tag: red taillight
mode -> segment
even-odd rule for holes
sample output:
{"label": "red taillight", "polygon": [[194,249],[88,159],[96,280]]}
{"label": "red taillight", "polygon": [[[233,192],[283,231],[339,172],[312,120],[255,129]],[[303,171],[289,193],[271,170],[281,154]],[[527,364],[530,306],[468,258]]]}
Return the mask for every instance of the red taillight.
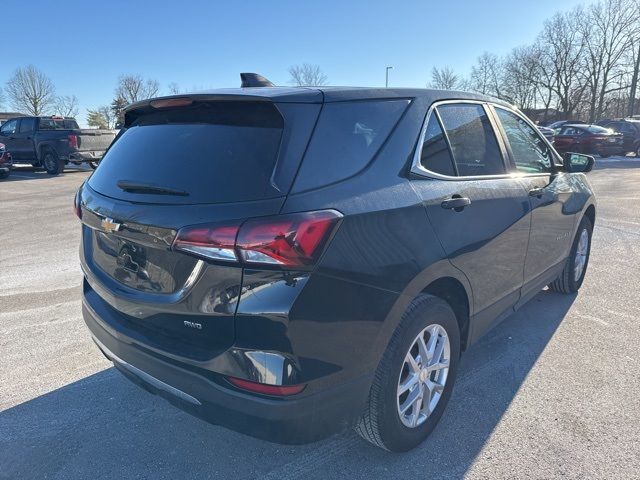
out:
{"label": "red taillight", "polygon": [[78,191],[75,196],[74,201],[74,211],[76,215],[79,219],[82,219],[82,212],[80,200],[80,192]]}
{"label": "red taillight", "polygon": [[70,135],[68,135],[68,139],[69,147],[72,148],[78,148],[78,140],[76,135],[72,134]]}
{"label": "red taillight", "polygon": [[324,211],[293,214],[270,218],[261,218],[251,219],[245,222],[239,232],[237,240],[237,248],[245,263],[263,263],[290,266],[312,265],[317,259],[327,239],[340,217],[336,211]]}
{"label": "red taillight", "polygon": [[178,233],[173,245],[175,249],[185,251],[216,260],[239,261],[248,264],[266,264],[290,267],[302,267],[312,265],[318,258],[323,248],[341,217],[338,212],[330,210],[250,219],[241,224],[211,225],[198,225],[181,229]]}
{"label": "red taillight", "polygon": [[275,396],[286,396],[298,394],[304,389],[306,385],[297,385],[285,386],[271,385],[254,382],[233,377],[226,377],[231,384],[241,389],[256,393]]}
{"label": "red taillight", "polygon": [[184,228],[179,231],[173,244],[174,249],[185,251],[216,260],[236,261],[235,242],[239,227],[239,225],[200,225]]}

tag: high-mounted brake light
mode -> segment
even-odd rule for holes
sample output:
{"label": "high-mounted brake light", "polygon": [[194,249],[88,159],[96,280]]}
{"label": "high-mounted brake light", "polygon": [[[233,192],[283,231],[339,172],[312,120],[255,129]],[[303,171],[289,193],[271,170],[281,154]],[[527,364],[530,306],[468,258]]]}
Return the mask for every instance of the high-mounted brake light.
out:
{"label": "high-mounted brake light", "polygon": [[160,109],[161,108],[182,107],[191,105],[193,102],[193,100],[189,98],[172,98],[168,99],[153,100],[149,104],[154,108]]}
{"label": "high-mounted brake light", "polygon": [[70,148],[77,148],[78,146],[78,140],[77,135],[70,134],[72,135],[68,135],[68,143]]}
{"label": "high-mounted brake light", "polygon": [[315,263],[342,216],[339,212],[332,210],[315,211],[249,219],[241,224],[209,225],[197,225],[183,228],[179,231],[173,244],[173,248],[216,260],[235,261],[253,265],[273,265],[287,267],[308,267]]}
{"label": "high-mounted brake light", "polygon": [[275,396],[287,396],[300,393],[305,388],[305,384],[285,386],[273,385],[259,383],[233,377],[226,377],[230,383],[238,388],[256,393]]}

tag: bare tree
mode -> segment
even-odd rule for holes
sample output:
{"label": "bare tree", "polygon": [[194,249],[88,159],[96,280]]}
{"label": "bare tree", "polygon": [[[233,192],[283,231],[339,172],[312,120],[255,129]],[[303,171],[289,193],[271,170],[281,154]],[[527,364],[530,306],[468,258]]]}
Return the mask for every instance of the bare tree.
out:
{"label": "bare tree", "polygon": [[108,128],[115,128],[116,118],[111,107],[109,105],[105,105],[98,108],[97,110],[102,116],[105,120]]}
{"label": "bare tree", "polygon": [[4,108],[4,104],[6,100],[5,96],[3,92],[2,88],[0,88],[0,109]]}
{"label": "bare tree", "polygon": [[118,84],[115,91],[116,98],[123,98],[127,103],[131,103],[157,96],[161,86],[157,80],[147,79],[145,80],[141,75],[121,75],[118,80]]}
{"label": "bare tree", "polygon": [[504,64],[496,55],[485,51],[477,60],[476,64],[472,67],[469,84],[470,89],[479,93],[501,97],[502,84],[503,80],[503,70]]}
{"label": "bare tree", "polygon": [[446,66],[442,68],[433,67],[431,74],[432,78],[428,86],[431,88],[437,89],[448,90],[463,89],[465,85],[463,78],[456,74],[450,66]]}
{"label": "bare tree", "polygon": [[7,83],[6,90],[8,96],[12,107],[21,112],[36,116],[44,114],[50,111],[55,103],[55,87],[52,81],[41,71],[32,65],[17,69]]}
{"label": "bare tree", "polygon": [[[630,27],[629,42],[629,48],[626,54],[626,61],[630,66],[630,78],[628,94],[627,115],[634,115],[635,111],[637,91],[640,75],[640,22],[636,22]],[[636,19],[640,19],[640,0],[635,0],[630,3]]]}
{"label": "bare tree", "polygon": [[594,121],[602,116],[605,105],[605,98],[609,93],[626,88],[619,83],[625,73],[620,61],[625,53],[631,45],[630,29],[637,19],[631,3],[627,0],[605,0],[589,6],[588,14],[581,18],[580,26],[585,42],[585,54],[584,71],[587,77],[587,87],[589,98],[589,120]]}
{"label": "bare tree", "polygon": [[582,63],[585,46],[585,39],[577,25],[577,19],[584,15],[582,7],[577,7],[571,11],[563,13],[557,13],[549,20],[545,24],[539,39],[543,54],[541,66],[545,71],[545,76],[551,79],[550,88],[557,97],[559,108],[566,117],[571,117],[581,101],[586,86],[582,77]]}
{"label": "bare tree", "polygon": [[289,69],[290,79],[290,83],[297,86],[320,86],[328,84],[328,78],[322,71],[318,65],[313,65],[305,63],[304,64],[291,66]]}
{"label": "bare tree", "polygon": [[69,96],[58,96],[56,99],[54,109],[56,114],[66,117],[76,117],[78,114],[78,98],[74,95]]}
{"label": "bare tree", "polygon": [[538,92],[538,85],[541,80],[541,76],[538,50],[533,46],[526,46],[513,49],[507,56],[503,62],[502,85],[499,96],[515,104],[521,109],[526,110],[535,108],[537,102]]}
{"label": "bare tree", "polygon": [[179,85],[175,82],[171,82],[170,84],[169,82],[168,89],[170,94],[175,95],[180,94],[181,92]]}

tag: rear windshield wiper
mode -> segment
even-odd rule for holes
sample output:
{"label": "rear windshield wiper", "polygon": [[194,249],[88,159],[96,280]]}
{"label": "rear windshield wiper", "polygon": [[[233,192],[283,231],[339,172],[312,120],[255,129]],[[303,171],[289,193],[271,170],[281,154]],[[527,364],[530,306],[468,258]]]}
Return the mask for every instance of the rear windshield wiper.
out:
{"label": "rear windshield wiper", "polygon": [[131,181],[121,180],[117,182],[117,186],[124,191],[132,193],[145,193],[165,195],[187,196],[190,194],[183,190],[179,190],[152,184],[148,184],[135,182]]}

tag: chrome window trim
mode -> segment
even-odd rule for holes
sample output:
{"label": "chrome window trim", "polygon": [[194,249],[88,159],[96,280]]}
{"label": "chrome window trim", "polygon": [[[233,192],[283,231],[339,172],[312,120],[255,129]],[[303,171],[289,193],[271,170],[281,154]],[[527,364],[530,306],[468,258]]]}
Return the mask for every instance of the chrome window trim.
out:
{"label": "chrome window trim", "polygon": [[[503,174],[491,175],[465,176],[451,176],[437,173],[424,168],[421,164],[420,160],[422,148],[426,134],[427,127],[431,116],[438,106],[448,104],[469,104],[482,105],[490,122],[499,147],[503,156],[502,160],[505,164],[505,168],[512,167],[510,159],[504,155],[508,155],[501,132],[496,131],[495,119],[492,112],[488,111],[488,106],[501,108],[507,111],[513,112],[520,117],[522,117],[516,109],[497,104],[492,102],[467,99],[452,99],[450,100],[443,100],[434,102],[429,108],[423,122],[411,165],[410,172],[422,177],[441,180],[454,181],[484,180],[499,179],[515,179],[525,177],[547,176],[550,173],[535,173],[529,174],[522,172],[507,172]],[[557,154],[551,145],[543,135],[541,135],[544,139],[547,145],[551,147],[551,151],[557,156]],[[535,128],[528,119],[523,118],[526,123]],[[455,160],[451,151],[452,159],[455,166]]]}

